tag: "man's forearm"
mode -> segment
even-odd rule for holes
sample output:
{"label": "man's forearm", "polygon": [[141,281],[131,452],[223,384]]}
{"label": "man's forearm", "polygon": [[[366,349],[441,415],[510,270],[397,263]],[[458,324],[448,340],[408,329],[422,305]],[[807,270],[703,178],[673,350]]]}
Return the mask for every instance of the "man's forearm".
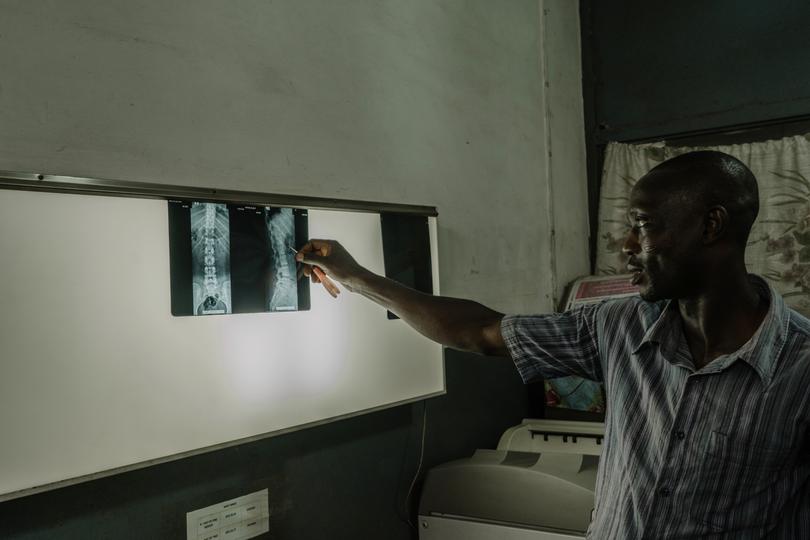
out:
{"label": "man's forearm", "polygon": [[423,293],[402,285],[392,280],[367,271],[358,276],[351,285],[351,289],[393,312],[420,333],[432,340],[453,348],[488,354],[501,354],[502,341],[499,334],[498,325],[503,315],[478,303],[468,300],[437,296]]}

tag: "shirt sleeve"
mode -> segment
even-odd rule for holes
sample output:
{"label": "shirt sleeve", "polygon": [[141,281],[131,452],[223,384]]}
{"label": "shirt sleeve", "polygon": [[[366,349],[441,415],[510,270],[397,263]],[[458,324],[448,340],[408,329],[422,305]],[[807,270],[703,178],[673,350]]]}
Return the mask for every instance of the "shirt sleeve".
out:
{"label": "shirt sleeve", "polygon": [[597,330],[597,318],[603,303],[583,305],[563,313],[523,316],[512,315],[504,317],[501,323],[501,331],[504,341],[524,383],[528,383],[541,378],[554,378],[574,375],[596,381],[603,381],[603,371],[599,353]]}

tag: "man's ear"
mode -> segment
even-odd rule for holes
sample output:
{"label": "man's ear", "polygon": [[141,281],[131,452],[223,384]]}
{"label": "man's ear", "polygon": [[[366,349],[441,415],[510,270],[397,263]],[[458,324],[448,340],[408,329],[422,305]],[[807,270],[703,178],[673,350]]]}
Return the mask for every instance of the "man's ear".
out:
{"label": "man's ear", "polygon": [[729,226],[729,214],[724,206],[719,205],[711,207],[707,212],[706,215],[703,237],[704,244],[710,244],[716,242],[726,234]]}

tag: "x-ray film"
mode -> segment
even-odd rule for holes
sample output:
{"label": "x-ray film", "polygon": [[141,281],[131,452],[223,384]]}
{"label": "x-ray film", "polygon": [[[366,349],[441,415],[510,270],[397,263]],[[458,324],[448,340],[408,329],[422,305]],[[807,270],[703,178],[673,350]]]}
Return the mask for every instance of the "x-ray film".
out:
{"label": "x-ray film", "polygon": [[[432,268],[428,219],[426,216],[391,213],[380,213],[385,273],[386,277],[419,291],[429,294],[433,294]],[[393,313],[388,310],[388,319],[394,319],[399,318]]]}
{"label": "x-ray film", "polygon": [[273,263],[271,270],[272,279],[268,307],[268,311],[297,310],[298,301],[295,254],[290,248],[295,245],[295,224],[292,208],[269,208],[265,210],[266,230],[271,250],[271,259]]}
{"label": "x-ray film", "polygon": [[290,248],[298,248],[308,240],[307,211],[298,209],[216,203],[197,201],[169,201],[169,216],[172,313],[179,316],[309,310],[309,284],[307,280],[298,280],[294,253]]}
{"label": "x-ray film", "polygon": [[227,314],[231,312],[230,245],[230,230],[227,204],[193,202],[190,210],[192,263],[192,278],[193,306],[195,315]]}

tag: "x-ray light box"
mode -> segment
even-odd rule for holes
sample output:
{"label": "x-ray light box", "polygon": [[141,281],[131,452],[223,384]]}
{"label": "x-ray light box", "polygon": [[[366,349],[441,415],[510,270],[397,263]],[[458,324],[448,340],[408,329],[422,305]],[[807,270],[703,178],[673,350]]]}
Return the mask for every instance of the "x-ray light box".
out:
{"label": "x-ray light box", "polygon": [[[242,313],[213,317],[172,316],[167,201],[161,200],[28,191],[0,190],[0,294],[5,306],[0,315],[0,500],[243,442],[443,393],[445,389],[442,348],[419,335],[401,321],[388,319],[385,310],[358,295],[345,292],[335,300],[319,287],[310,288],[310,310]],[[309,236],[338,239],[360,263],[377,273],[385,272],[379,213],[308,209]],[[429,217],[434,291],[438,292],[438,278],[435,217]]]}

